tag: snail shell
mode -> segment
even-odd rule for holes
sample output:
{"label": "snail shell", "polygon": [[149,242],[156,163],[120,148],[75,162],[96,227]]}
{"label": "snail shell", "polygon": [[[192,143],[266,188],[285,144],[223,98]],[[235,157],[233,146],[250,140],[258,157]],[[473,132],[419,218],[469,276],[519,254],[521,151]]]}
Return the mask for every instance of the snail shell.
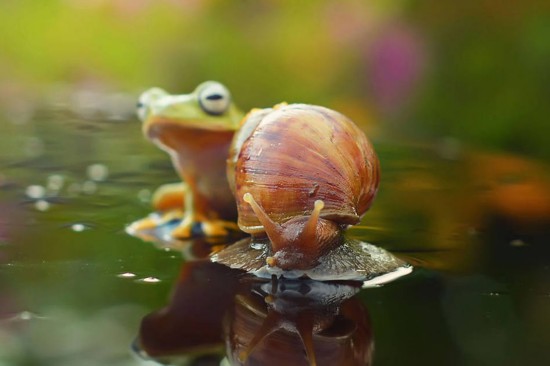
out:
{"label": "snail shell", "polygon": [[267,265],[287,270],[312,268],[316,266],[320,257],[343,242],[342,232],[349,225],[357,224],[373,202],[379,183],[379,161],[372,146],[362,131],[350,120],[342,114],[323,107],[303,104],[291,104],[267,109],[251,111],[244,119],[240,130],[233,141],[228,162],[228,179],[236,198],[239,216],[238,225],[244,231],[253,235],[253,239],[268,236],[271,245]]}

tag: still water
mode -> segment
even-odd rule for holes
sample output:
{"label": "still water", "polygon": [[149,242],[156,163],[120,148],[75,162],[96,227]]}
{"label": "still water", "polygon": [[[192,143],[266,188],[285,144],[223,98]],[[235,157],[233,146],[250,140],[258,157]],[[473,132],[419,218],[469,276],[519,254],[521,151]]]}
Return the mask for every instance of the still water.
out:
{"label": "still water", "polygon": [[0,365],[193,365],[268,364],[307,365],[315,358],[318,365],[543,365],[550,361],[550,196],[548,165],[527,158],[469,149],[452,140],[429,143],[399,142],[385,135],[372,138],[381,160],[382,182],[378,198],[359,226],[349,230],[352,237],[383,247],[415,266],[413,273],[381,287],[361,289],[360,283],[280,282],[260,281],[203,259],[213,247],[203,240],[190,243],[153,243],[125,234],[125,225],[150,213],[150,194],[158,185],[177,180],[167,157],[142,138],[135,118],[108,120],[50,109],[24,119],[0,117]]}

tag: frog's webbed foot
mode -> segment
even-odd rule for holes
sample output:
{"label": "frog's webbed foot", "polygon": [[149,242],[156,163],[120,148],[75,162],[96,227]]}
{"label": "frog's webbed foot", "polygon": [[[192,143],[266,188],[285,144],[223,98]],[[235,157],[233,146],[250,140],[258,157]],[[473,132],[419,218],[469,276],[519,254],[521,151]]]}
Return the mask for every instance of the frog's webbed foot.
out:
{"label": "frog's webbed foot", "polygon": [[125,230],[132,235],[140,234],[165,226],[173,221],[180,221],[186,216],[183,209],[186,195],[189,191],[189,186],[185,183],[180,182],[178,183],[165,184],[157,188],[152,197],[152,205],[156,212],[150,214],[144,218],[138,220],[129,225]]}
{"label": "frog's webbed foot", "polygon": [[233,222],[215,219],[210,219],[197,215],[187,214],[180,224],[172,231],[172,237],[179,239],[184,239],[193,237],[199,235],[210,237],[220,237],[227,236],[232,232],[238,232],[239,230],[237,224]]}
{"label": "frog's webbed foot", "polygon": [[206,236],[227,236],[231,232],[238,232],[239,228],[237,224],[233,222],[220,220],[212,220],[208,221],[202,221],[202,229]]}
{"label": "frog's webbed foot", "polygon": [[137,233],[154,229],[167,224],[175,220],[180,220],[184,217],[184,213],[182,209],[176,209],[167,212],[161,213],[153,213],[142,219],[135,221],[126,228],[126,230],[129,234],[134,235]]}

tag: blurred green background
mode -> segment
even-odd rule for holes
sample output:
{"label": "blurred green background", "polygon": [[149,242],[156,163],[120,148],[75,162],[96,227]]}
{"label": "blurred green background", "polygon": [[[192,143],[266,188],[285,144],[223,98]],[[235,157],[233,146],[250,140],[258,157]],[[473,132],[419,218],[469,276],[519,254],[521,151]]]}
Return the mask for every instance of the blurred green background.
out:
{"label": "blurred green background", "polygon": [[152,0],[3,0],[0,5],[0,95],[3,106],[11,111],[25,109],[27,103],[38,104],[48,98],[74,105],[86,103],[82,98],[63,98],[68,91],[126,92],[132,97],[151,85],[162,86],[172,92],[186,92],[205,79],[215,79],[226,83],[243,109],[274,104],[281,101],[314,103],[330,106],[347,114],[361,124],[415,138],[455,138],[464,143],[516,152],[550,160],[550,102],[550,15],[548,1],[503,2],[491,0],[454,2],[397,0],[379,1],[290,1]]}

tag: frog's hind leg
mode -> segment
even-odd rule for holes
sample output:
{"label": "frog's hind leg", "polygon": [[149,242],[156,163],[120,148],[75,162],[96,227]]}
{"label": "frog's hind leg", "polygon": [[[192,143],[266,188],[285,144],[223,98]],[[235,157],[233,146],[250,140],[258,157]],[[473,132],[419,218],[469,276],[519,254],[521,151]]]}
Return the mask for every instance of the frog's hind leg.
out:
{"label": "frog's hind leg", "polygon": [[233,232],[238,232],[239,229],[236,223],[228,221],[220,220],[218,214],[209,209],[209,206],[203,196],[199,194],[196,186],[194,180],[188,180],[188,189],[185,193],[185,203],[184,201],[185,212],[184,217],[180,224],[173,230],[171,234],[174,238],[183,239],[192,237],[197,235],[196,229],[199,229],[201,235],[209,237],[217,237],[226,236]]}
{"label": "frog's hind leg", "polygon": [[189,189],[188,184],[181,182],[175,183],[165,184],[159,187],[154,193],[152,199],[152,204],[153,208],[157,211],[163,212],[168,211],[174,209],[182,209],[185,204],[185,198]]}

